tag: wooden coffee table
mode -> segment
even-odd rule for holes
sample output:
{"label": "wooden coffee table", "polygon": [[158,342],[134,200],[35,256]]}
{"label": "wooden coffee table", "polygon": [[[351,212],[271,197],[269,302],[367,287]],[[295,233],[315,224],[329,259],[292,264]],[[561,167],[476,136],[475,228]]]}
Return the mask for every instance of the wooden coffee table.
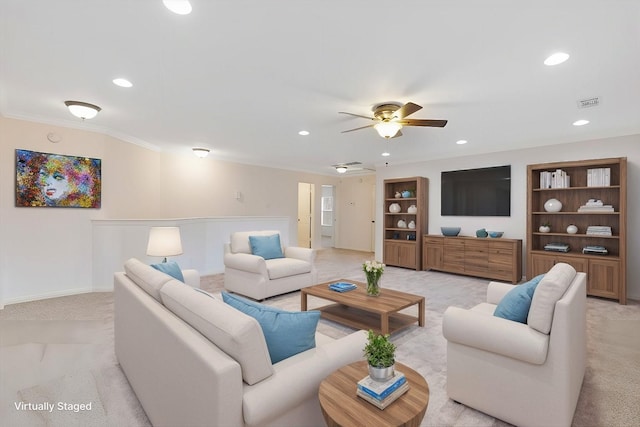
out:
{"label": "wooden coffee table", "polygon": [[[309,310],[307,299],[309,295],[328,300],[335,303],[313,309],[321,311],[321,316],[325,318],[354,328],[367,330],[371,329],[380,334],[390,334],[417,322],[419,326],[424,326],[425,314],[425,298],[421,296],[390,289],[381,288],[379,296],[368,296],[366,292],[366,284],[358,281],[340,279],[301,289],[301,311]],[[328,285],[339,281],[357,284],[357,289],[342,293],[331,290]],[[398,312],[404,309],[417,304],[417,317]]]}
{"label": "wooden coffee table", "polygon": [[319,389],[319,398],[322,412],[328,427],[343,426],[419,426],[426,412],[429,399],[429,388],[427,382],[419,373],[405,365],[396,362],[395,369],[404,373],[410,386],[409,390],[383,410],[357,396],[356,392],[357,382],[368,374],[367,363],[363,360],[348,365],[336,371],[321,382]]}

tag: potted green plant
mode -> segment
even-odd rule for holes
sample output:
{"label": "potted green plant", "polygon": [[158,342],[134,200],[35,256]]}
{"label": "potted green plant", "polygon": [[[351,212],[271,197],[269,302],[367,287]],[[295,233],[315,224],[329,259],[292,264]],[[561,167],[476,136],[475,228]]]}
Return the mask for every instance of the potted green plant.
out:
{"label": "potted green plant", "polygon": [[372,379],[379,381],[385,381],[394,376],[395,353],[396,347],[390,340],[390,335],[380,335],[369,329],[367,342],[363,351],[368,363],[369,375]]}

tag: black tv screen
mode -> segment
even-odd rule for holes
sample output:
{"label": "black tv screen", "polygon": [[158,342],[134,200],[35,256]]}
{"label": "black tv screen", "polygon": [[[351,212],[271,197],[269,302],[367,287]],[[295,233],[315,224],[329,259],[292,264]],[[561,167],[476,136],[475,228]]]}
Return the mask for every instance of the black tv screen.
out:
{"label": "black tv screen", "polygon": [[446,216],[510,216],[510,193],[511,165],[474,169],[450,171],[441,171],[441,215]]}

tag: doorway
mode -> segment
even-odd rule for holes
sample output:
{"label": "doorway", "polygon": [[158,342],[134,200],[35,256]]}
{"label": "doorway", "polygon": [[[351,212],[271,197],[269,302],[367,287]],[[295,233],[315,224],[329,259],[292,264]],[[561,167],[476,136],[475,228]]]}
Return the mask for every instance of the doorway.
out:
{"label": "doorway", "polygon": [[322,185],[321,208],[321,247],[326,248],[330,248],[335,246],[335,213],[334,209],[335,203],[335,186],[331,185]]}
{"label": "doorway", "polygon": [[302,183],[298,183],[298,234],[298,247],[312,248],[312,218],[313,196],[313,185],[309,183]]}

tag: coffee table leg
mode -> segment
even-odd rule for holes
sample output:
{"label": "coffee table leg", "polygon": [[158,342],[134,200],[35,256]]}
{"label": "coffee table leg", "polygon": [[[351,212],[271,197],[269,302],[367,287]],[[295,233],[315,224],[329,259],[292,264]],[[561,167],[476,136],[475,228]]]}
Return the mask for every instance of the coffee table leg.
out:
{"label": "coffee table leg", "polygon": [[425,322],[425,299],[423,298],[418,304],[418,322],[419,326],[424,326]]}
{"label": "coffee table leg", "polygon": [[388,313],[384,313],[382,314],[381,315],[381,334],[384,335],[389,334],[389,315]]}
{"label": "coffee table leg", "polygon": [[307,294],[303,291],[301,291],[301,311],[307,311]]}

